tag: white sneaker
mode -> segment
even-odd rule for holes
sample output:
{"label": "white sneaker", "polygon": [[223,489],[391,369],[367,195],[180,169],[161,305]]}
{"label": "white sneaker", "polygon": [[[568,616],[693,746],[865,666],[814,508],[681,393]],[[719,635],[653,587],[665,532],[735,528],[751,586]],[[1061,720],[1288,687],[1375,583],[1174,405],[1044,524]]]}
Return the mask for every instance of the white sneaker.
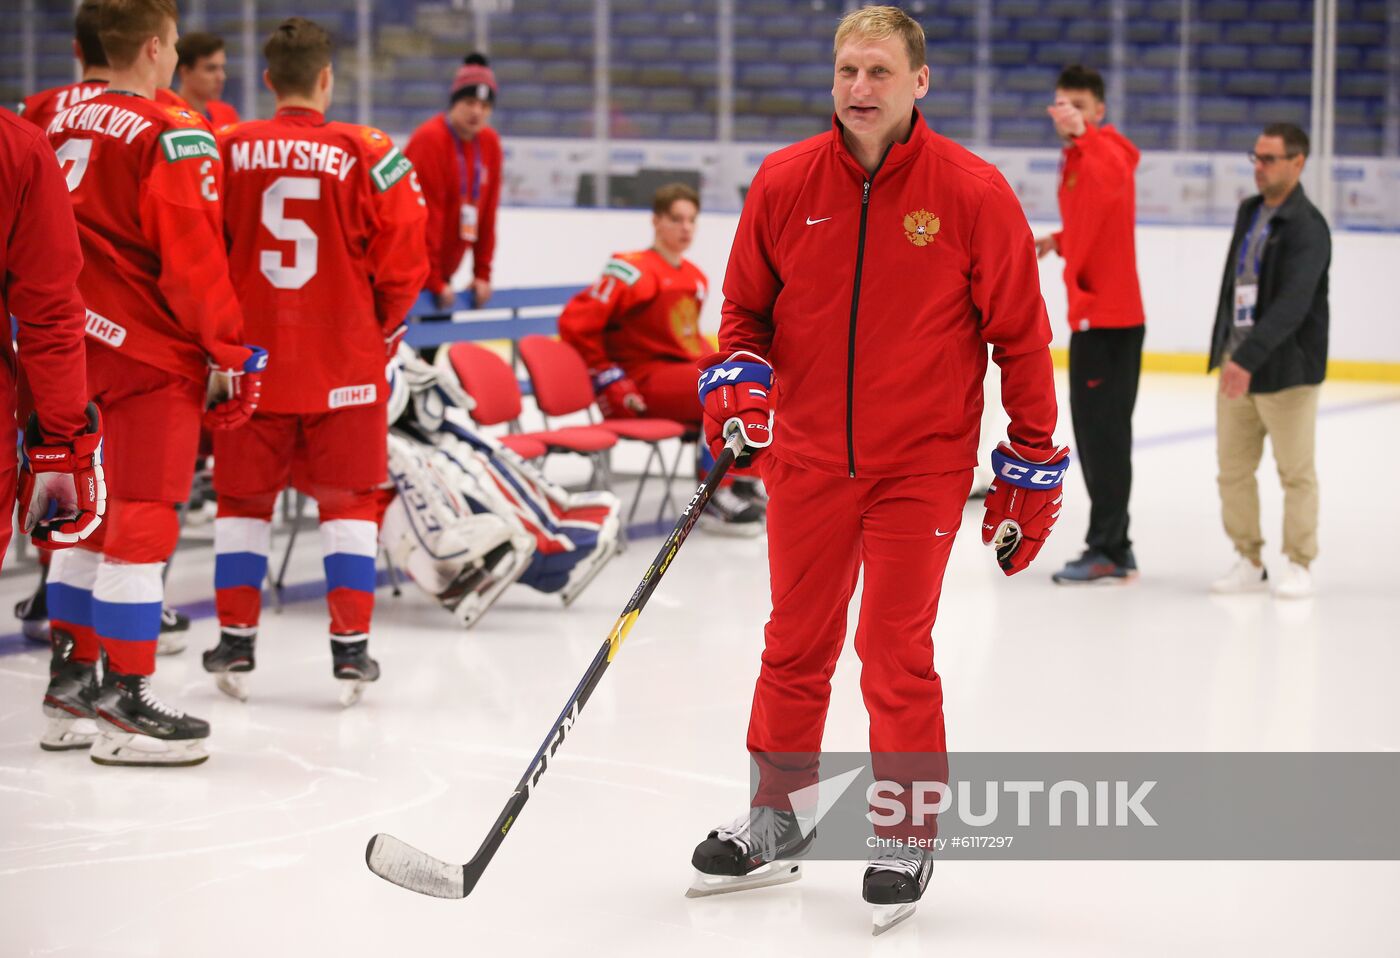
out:
{"label": "white sneaker", "polygon": [[1298,599],[1311,597],[1314,591],[1310,573],[1308,569],[1288,559],[1284,568],[1275,580],[1274,589],[1274,597],[1286,599]]}
{"label": "white sneaker", "polygon": [[1265,591],[1268,586],[1268,572],[1262,565],[1256,565],[1244,557],[1240,557],[1227,573],[1211,583],[1210,592],[1217,594],[1236,594]]}

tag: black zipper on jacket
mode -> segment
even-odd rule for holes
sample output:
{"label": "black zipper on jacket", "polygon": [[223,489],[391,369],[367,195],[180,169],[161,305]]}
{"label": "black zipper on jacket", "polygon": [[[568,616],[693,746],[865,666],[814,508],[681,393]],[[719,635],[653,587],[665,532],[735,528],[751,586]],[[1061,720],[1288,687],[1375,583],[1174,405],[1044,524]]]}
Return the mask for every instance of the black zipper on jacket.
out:
{"label": "black zipper on jacket", "polygon": [[876,169],[865,178],[863,186],[858,244],[849,321],[848,350],[846,429],[846,440],[848,455],[848,477],[856,478],[856,468],[854,454],[853,415],[855,358],[857,319],[861,285],[869,203],[873,180],[887,157],[894,143],[890,143],[882,155]]}

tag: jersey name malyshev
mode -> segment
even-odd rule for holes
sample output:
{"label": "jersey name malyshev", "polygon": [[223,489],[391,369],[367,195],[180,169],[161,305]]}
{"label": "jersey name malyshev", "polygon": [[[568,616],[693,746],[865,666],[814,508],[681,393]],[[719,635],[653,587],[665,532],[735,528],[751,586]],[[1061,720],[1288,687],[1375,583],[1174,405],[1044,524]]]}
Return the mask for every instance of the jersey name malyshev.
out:
{"label": "jersey name malyshev", "polygon": [[336,145],[300,140],[276,140],[235,143],[230,150],[230,166],[232,171],[283,169],[299,171],[324,173],[345,181],[358,162],[358,158]]}

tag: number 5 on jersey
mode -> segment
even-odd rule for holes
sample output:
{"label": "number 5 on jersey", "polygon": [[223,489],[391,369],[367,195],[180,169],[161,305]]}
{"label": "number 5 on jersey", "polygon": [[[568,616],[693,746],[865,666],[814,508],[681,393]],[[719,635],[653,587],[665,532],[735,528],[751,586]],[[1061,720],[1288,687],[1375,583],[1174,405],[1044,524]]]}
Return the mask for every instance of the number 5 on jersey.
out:
{"label": "number 5 on jersey", "polygon": [[321,182],[318,178],[283,176],[273,181],[263,192],[261,210],[262,224],[274,238],[296,244],[289,265],[284,254],[276,250],[263,250],[260,255],[260,270],[272,286],[279,289],[300,289],[317,274],[318,237],[307,222],[286,216],[286,200],[319,200],[321,195]]}

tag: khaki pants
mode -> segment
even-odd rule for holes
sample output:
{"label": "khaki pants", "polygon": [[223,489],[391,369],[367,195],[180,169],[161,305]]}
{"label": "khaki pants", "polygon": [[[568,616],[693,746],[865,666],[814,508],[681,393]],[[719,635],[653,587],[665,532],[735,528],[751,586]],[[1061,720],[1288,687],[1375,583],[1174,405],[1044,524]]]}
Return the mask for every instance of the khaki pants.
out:
{"label": "khaki pants", "polygon": [[1217,432],[1218,482],[1225,530],[1238,553],[1258,564],[1263,543],[1256,471],[1261,460],[1265,436],[1270,437],[1284,494],[1283,515],[1283,553],[1292,561],[1306,568],[1317,555],[1317,529],[1319,498],[1314,455],[1319,385],[1303,385],[1268,394],[1250,394],[1232,401],[1217,394]]}

